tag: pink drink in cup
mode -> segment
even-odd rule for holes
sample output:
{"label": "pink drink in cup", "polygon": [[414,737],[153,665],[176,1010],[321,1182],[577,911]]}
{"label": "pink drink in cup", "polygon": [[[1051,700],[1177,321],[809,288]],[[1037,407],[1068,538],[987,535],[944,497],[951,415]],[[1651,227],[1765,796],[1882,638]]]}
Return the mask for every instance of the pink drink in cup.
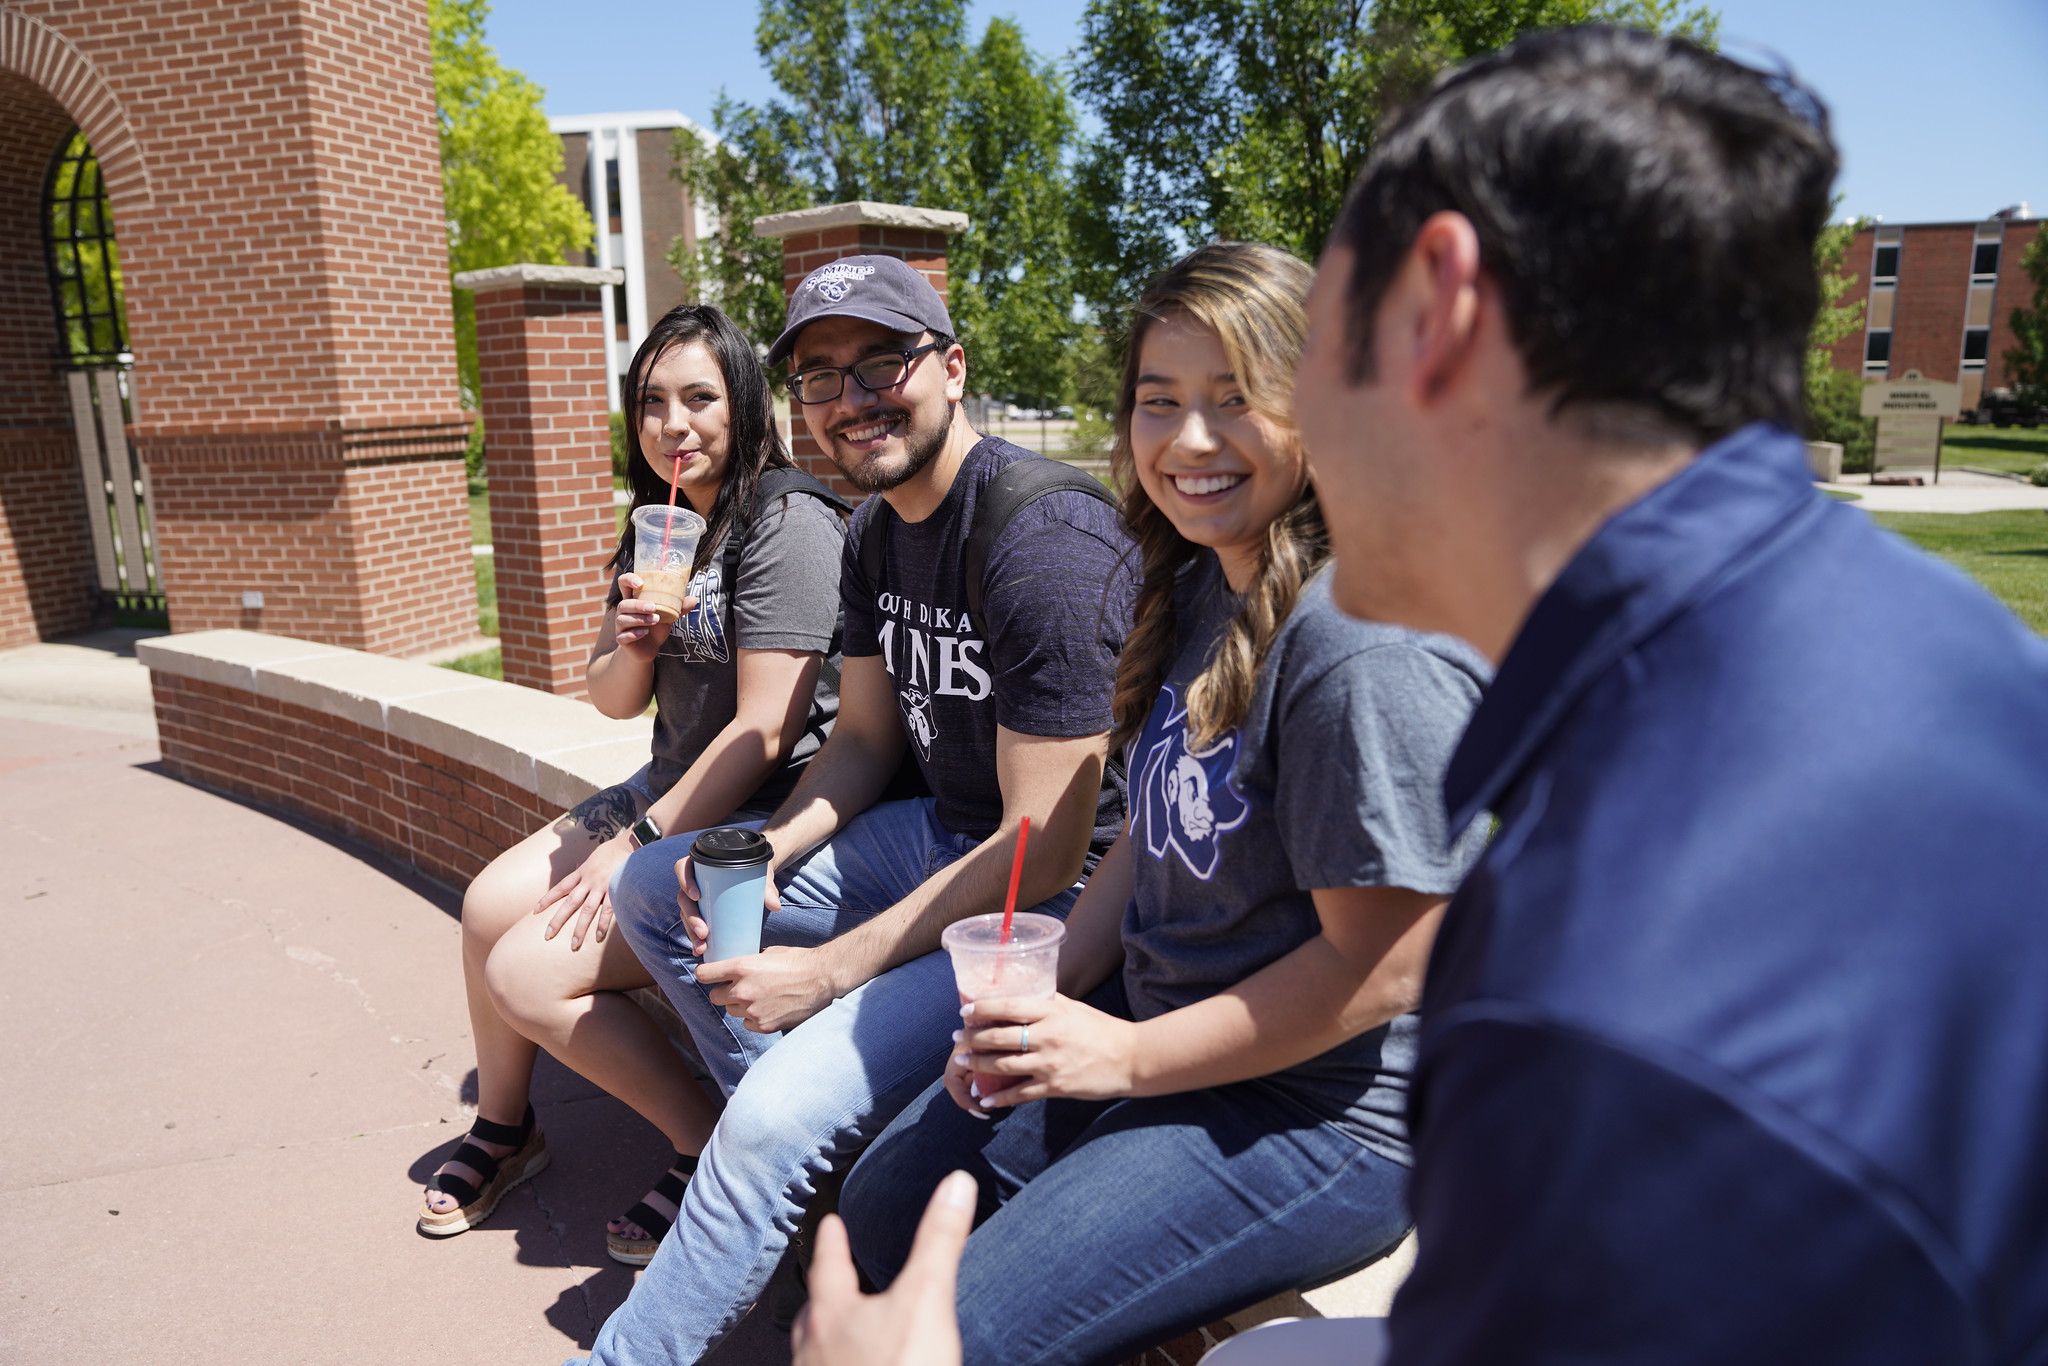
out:
{"label": "pink drink in cup", "polygon": [[[1066,931],[1059,919],[1042,913],[1016,912],[1008,942],[1002,942],[1003,914],[993,913],[971,917],[948,926],[942,933],[942,944],[951,957],[962,1004],[996,998],[1024,998],[1047,999],[1056,994],[1059,951]],[[977,1095],[986,1096],[1019,1082],[1017,1077],[977,1072],[975,1076]]]}

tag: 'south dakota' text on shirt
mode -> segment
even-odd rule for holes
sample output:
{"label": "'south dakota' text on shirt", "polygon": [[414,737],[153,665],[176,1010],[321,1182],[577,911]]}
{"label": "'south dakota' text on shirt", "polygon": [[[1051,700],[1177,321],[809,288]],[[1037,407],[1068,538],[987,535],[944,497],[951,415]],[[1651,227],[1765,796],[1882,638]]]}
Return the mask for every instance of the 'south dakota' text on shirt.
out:
{"label": "'south dakota' text on shirt", "polygon": [[972,701],[985,700],[992,692],[992,679],[986,668],[985,643],[974,636],[959,634],[973,629],[963,608],[936,608],[890,592],[876,597],[876,610],[885,617],[877,633],[888,673],[903,687],[919,689],[929,695],[962,697]]}

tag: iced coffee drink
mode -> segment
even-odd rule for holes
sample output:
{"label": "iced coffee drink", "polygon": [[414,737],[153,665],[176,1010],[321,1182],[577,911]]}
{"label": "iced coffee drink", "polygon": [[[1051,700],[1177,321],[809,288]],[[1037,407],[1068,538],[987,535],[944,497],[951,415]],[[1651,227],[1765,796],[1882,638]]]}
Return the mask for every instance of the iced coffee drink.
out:
{"label": "iced coffee drink", "polygon": [[684,600],[687,596],[695,552],[707,524],[689,508],[652,505],[635,509],[631,518],[634,531],[634,571],[643,584],[635,597],[651,606],[664,624],[671,624],[679,618]]}

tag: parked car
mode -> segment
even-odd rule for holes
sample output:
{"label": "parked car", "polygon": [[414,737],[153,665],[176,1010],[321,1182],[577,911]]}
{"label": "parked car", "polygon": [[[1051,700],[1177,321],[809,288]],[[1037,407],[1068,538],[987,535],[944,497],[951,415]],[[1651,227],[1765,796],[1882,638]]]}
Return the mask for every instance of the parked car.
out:
{"label": "parked car", "polygon": [[1988,424],[2003,428],[2018,426],[2035,427],[2048,423],[2048,407],[2023,400],[2012,388],[2001,387],[1985,391],[1978,407],[1969,416],[1973,424]]}

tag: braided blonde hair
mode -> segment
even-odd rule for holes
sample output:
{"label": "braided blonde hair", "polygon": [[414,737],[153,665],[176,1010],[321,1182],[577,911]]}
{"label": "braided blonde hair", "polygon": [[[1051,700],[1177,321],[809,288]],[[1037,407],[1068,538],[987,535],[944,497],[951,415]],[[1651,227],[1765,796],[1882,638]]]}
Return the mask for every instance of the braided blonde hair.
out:
{"label": "braided blonde hair", "polygon": [[1306,302],[1313,273],[1309,264],[1278,248],[1252,243],[1218,242],[1199,248],[1153,280],[1135,306],[1118,396],[1111,470],[1121,490],[1122,517],[1143,559],[1132,630],[1120,657],[1113,704],[1116,746],[1127,744],[1142,730],[1179,642],[1173,594],[1179,574],[1203,549],[1184,538],[1138,482],[1130,434],[1142,345],[1151,325],[1166,318],[1185,317],[1215,332],[1252,410],[1283,427],[1300,491],[1294,502],[1268,527],[1256,577],[1187,697],[1190,744],[1202,749],[1242,722],[1251,702],[1259,668],[1305,584],[1328,557],[1327,533],[1290,412],[1294,372],[1306,334]]}

